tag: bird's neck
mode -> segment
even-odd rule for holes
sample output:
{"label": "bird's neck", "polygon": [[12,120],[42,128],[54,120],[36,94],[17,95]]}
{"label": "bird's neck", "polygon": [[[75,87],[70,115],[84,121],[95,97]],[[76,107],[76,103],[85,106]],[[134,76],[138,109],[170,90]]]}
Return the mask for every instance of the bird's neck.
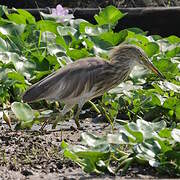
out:
{"label": "bird's neck", "polygon": [[133,68],[135,65],[136,64],[132,62],[134,61],[129,59],[123,58],[115,60],[113,60],[111,61],[111,65],[113,66],[114,71],[116,74],[118,79],[120,79],[117,81],[121,82],[125,80],[131,72]]}
{"label": "bird's neck", "polygon": [[121,58],[115,60],[113,59],[112,58],[111,63],[117,71],[121,71],[120,74],[123,70],[124,71],[128,69],[130,72],[136,64],[133,60],[121,57]]}

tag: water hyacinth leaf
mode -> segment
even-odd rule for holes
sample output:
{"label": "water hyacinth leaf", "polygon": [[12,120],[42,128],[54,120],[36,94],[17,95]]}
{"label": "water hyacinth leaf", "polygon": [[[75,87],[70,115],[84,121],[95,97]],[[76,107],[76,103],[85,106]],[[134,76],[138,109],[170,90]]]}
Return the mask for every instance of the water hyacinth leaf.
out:
{"label": "water hyacinth leaf", "polygon": [[61,36],[57,36],[56,39],[56,43],[61,46],[65,48],[66,50],[68,47],[68,46],[65,41],[63,37]]}
{"label": "water hyacinth leaf", "polygon": [[13,14],[8,14],[7,16],[9,20],[16,23],[17,24],[26,24],[26,18],[25,17],[20,15],[16,13],[11,13]]}
{"label": "water hyacinth leaf", "polygon": [[4,16],[3,15],[8,13],[7,7],[3,5],[0,5],[0,17]]}
{"label": "water hyacinth leaf", "polygon": [[8,50],[7,44],[8,44],[5,40],[0,37],[0,52],[3,52]]}
{"label": "water hyacinth leaf", "polygon": [[170,58],[177,56],[179,56],[180,52],[180,47],[176,46],[174,46],[174,48],[170,50],[167,51],[166,54],[167,57],[172,57]]}
{"label": "water hyacinth leaf", "polygon": [[88,146],[93,147],[103,144],[106,144],[107,143],[106,138],[100,138],[95,135],[90,133],[85,132],[81,134],[81,136],[83,143],[84,144]]}
{"label": "water hyacinth leaf", "polygon": [[116,7],[112,6],[109,6],[105,8],[101,11],[100,11],[99,15],[95,15],[94,17],[96,21],[99,25],[110,24],[114,25],[115,24],[119,21],[117,20],[119,20],[125,16],[125,14],[121,13]]}
{"label": "water hyacinth leaf", "polygon": [[35,18],[32,14],[25,10],[21,9],[17,9],[17,12],[22,16],[20,17],[24,17],[30,24],[35,24],[36,23]]}
{"label": "water hyacinth leaf", "polygon": [[[143,133],[144,139],[149,139],[153,137],[157,137],[156,136],[158,137],[158,134],[157,136],[156,132],[152,129],[157,127],[152,126],[152,123],[145,121],[141,119],[138,119],[137,122],[137,124],[139,131]],[[163,122],[162,125],[163,127]]]}
{"label": "water hyacinth leaf", "polygon": [[167,140],[165,140],[162,138],[163,139],[159,138],[158,137],[157,141],[160,147],[161,151],[161,153],[165,153],[172,150],[172,146],[170,144],[170,140],[171,134],[170,132],[170,136],[165,139]]}
{"label": "water hyacinth leaf", "polygon": [[53,56],[53,55],[58,56],[64,56],[66,52],[66,51],[63,47],[58,45],[54,43],[55,44],[50,44],[47,46],[47,50],[49,53],[49,54]]}
{"label": "water hyacinth leaf", "polygon": [[16,124],[15,129],[16,130],[27,129],[31,129],[34,123],[34,120],[31,120],[27,121],[21,121],[20,123]]}
{"label": "water hyacinth leaf", "polygon": [[127,30],[135,33],[135,34],[139,34],[146,35],[147,33],[148,32],[144,32],[142,29],[135,27],[131,27],[133,28],[127,28]]}
{"label": "water hyacinth leaf", "polygon": [[140,34],[135,34],[134,32],[128,31],[128,36],[126,38],[127,41],[133,43],[133,44],[137,44],[138,45],[144,49],[144,46],[149,43],[149,42],[148,38],[144,35]]}
{"label": "water hyacinth leaf", "polygon": [[[84,171],[87,172],[91,173],[92,172],[101,172],[98,170],[103,170],[107,169],[106,165],[104,162],[104,160],[108,160],[110,156],[110,153],[109,148],[107,145],[103,145],[97,146],[94,148],[87,149],[85,146],[75,145],[77,146],[71,146],[71,147],[66,143],[62,142],[61,147],[62,147],[64,152],[64,156],[69,158],[74,161],[83,168]],[[100,162],[101,161],[103,162]]]}
{"label": "water hyacinth leaf", "polygon": [[171,135],[176,142],[180,142],[180,129],[173,129],[171,133]]}
{"label": "water hyacinth leaf", "polygon": [[43,32],[47,31],[51,32],[55,34],[58,34],[57,29],[57,28],[59,24],[55,22],[48,20],[41,20],[36,23],[38,29],[42,31]]}
{"label": "water hyacinth leaf", "polygon": [[164,39],[167,39],[169,43],[173,44],[176,43],[180,43],[180,38],[174,35],[172,35]]}
{"label": "water hyacinth leaf", "polygon": [[99,56],[105,59],[109,58],[108,57],[108,54],[109,50],[112,46],[111,44],[103,40],[98,36],[93,36],[95,37],[90,37],[92,43],[94,43],[93,50],[93,52],[94,54]]}
{"label": "water hyacinth leaf", "polygon": [[82,58],[90,56],[89,55],[88,51],[85,49],[77,50],[79,49],[71,49],[73,50],[69,50],[66,52],[68,56],[72,58],[74,60],[76,60]]}
{"label": "water hyacinth leaf", "polygon": [[93,50],[94,44],[91,40],[87,38],[83,38],[84,40],[82,43],[85,47],[86,48],[91,50],[92,48]]}
{"label": "water hyacinth leaf", "polygon": [[177,85],[173,83],[166,81],[159,81],[158,84],[153,84],[153,86],[158,90],[159,94],[160,92],[173,91],[177,93],[179,93],[180,91],[180,86]]}
{"label": "water hyacinth leaf", "polygon": [[178,101],[175,97],[171,97],[167,99],[166,99],[163,105],[163,107],[167,108],[168,109],[173,109],[174,110],[178,102]]}
{"label": "water hyacinth leaf", "polygon": [[25,121],[29,122],[27,121],[31,122],[32,121],[34,117],[34,113],[31,107],[27,104],[26,104],[19,102],[14,102],[11,104],[11,108],[16,117],[19,121]]}
{"label": "water hyacinth leaf", "polygon": [[47,31],[43,32],[42,31],[41,37],[41,41],[49,44],[54,43],[55,39],[56,39],[56,35],[54,33]]}
{"label": "water hyacinth leaf", "polygon": [[80,32],[80,24],[86,22],[88,23],[89,22],[83,19],[71,19],[69,23],[71,24],[69,25],[75,29],[79,29]]}
{"label": "water hyacinth leaf", "polygon": [[100,36],[100,38],[104,40],[105,41],[106,41],[110,43],[114,46],[120,43],[125,40],[125,39],[128,34],[126,30],[123,30],[118,33],[114,33],[113,31],[102,33]]}
{"label": "water hyacinth leaf", "polygon": [[27,61],[25,57],[21,56],[20,56],[16,53],[11,53],[10,56],[11,59],[8,60],[11,60],[16,70],[17,71],[26,77],[29,78],[31,77],[31,75],[33,72],[35,68],[35,63],[32,61]]}
{"label": "water hyacinth leaf", "polygon": [[150,123],[151,128],[152,126],[153,131],[158,132],[165,128],[166,126],[166,122],[163,120],[161,120],[161,121],[153,123]]}
{"label": "water hyacinth leaf", "polygon": [[68,26],[63,26],[65,27],[61,26],[58,26],[57,29],[58,34],[61,36],[68,36],[70,34],[74,36],[77,31],[77,30],[73,28]]}
{"label": "water hyacinth leaf", "polygon": [[98,173],[99,172],[103,169],[103,170],[105,169],[109,170],[106,168],[104,167],[106,167],[105,163],[103,163],[104,165],[102,169],[102,163],[99,162],[104,160],[101,159],[103,159],[107,160],[109,158],[110,154],[111,153],[101,152],[89,151],[87,152],[78,152],[77,154],[80,158],[84,158],[83,159],[84,168],[83,166],[84,171],[89,173],[94,172]]}
{"label": "water hyacinth leaf", "polygon": [[149,164],[153,167],[159,167],[160,166],[160,162],[155,160],[154,158],[153,160],[149,160]]}
{"label": "water hyacinth leaf", "polygon": [[130,141],[128,136],[124,133],[120,133],[118,134],[108,134],[107,137],[107,142],[111,144],[128,144]]}
{"label": "water hyacinth leaf", "polygon": [[179,121],[180,119],[180,101],[179,104],[177,104],[175,108],[176,117]]}
{"label": "water hyacinth leaf", "polygon": [[135,149],[137,150],[137,152],[141,154],[144,154],[147,159],[145,160],[152,160],[157,156],[155,155],[161,152],[161,148],[158,142],[154,140],[149,141],[151,142],[144,142],[140,144],[136,145],[139,147]]}
{"label": "water hyacinth leaf", "polygon": [[[82,34],[86,33],[85,32],[86,27],[92,28],[99,27],[86,21],[85,22],[81,22],[79,25],[79,32]],[[101,29],[102,29],[102,28],[101,27]]]}
{"label": "water hyacinth leaf", "polygon": [[144,49],[148,56],[148,57],[152,57],[153,55],[158,53],[159,51],[159,47],[157,43],[154,42],[150,42],[146,44]]}
{"label": "water hyacinth leaf", "polygon": [[8,78],[9,78],[21,83],[25,83],[25,79],[23,75],[17,72],[9,72],[8,74]]}
{"label": "water hyacinth leaf", "polygon": [[23,33],[25,29],[25,25],[23,24],[16,24],[8,22],[0,21],[0,33],[4,34],[2,35],[16,36],[18,37],[19,36]]}
{"label": "water hyacinth leaf", "polygon": [[163,59],[159,60],[153,60],[153,63],[159,70],[161,72],[167,77],[165,78],[174,78],[177,74],[179,71],[177,65],[178,64],[171,63],[169,59]]}
{"label": "water hyacinth leaf", "polygon": [[143,142],[143,136],[142,132],[140,132],[138,127],[134,122],[130,122],[132,123],[129,123],[123,127],[127,130],[128,134],[129,133],[135,137],[136,138],[136,142]]}
{"label": "water hyacinth leaf", "polygon": [[159,131],[158,135],[163,138],[167,138],[171,137],[171,130],[167,128],[162,129],[161,131]]}
{"label": "water hyacinth leaf", "polygon": [[91,26],[86,26],[85,29],[85,34],[89,35],[90,36],[98,36],[102,34],[103,33],[107,32],[107,30],[103,28],[97,26],[89,27]]}
{"label": "water hyacinth leaf", "polygon": [[175,92],[180,93],[180,86],[170,82],[166,81],[163,83],[166,89],[171,90]]}

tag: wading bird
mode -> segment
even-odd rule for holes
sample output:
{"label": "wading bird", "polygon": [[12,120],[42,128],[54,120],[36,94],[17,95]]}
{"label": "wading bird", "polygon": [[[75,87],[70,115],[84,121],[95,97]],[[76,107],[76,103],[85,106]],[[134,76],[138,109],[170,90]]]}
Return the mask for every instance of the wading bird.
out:
{"label": "wading bird", "polygon": [[110,61],[105,60],[97,57],[84,58],[67,65],[64,67],[46,77],[30,87],[23,96],[23,102],[31,102],[44,99],[47,100],[64,102],[65,105],[60,115],[64,116],[73,106],[78,105],[78,109],[74,117],[77,127],[80,128],[79,121],[78,122],[80,111],[85,103],[85,102],[101,95],[118,85],[126,79],[132,70],[135,65],[139,64],[144,66],[152,70],[156,74],[162,78],[164,78],[162,74],[158,70],[151,62],[146,55],[144,51],[140,48],[134,45],[120,45],[111,50],[110,56]]}

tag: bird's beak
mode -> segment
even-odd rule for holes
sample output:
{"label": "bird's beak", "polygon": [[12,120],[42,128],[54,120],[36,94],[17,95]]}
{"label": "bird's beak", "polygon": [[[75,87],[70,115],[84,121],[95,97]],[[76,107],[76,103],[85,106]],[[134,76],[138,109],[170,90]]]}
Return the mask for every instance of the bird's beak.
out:
{"label": "bird's beak", "polygon": [[144,64],[146,67],[147,67],[160,77],[160,78],[165,79],[165,76],[155,67],[147,57],[145,57],[143,58]]}

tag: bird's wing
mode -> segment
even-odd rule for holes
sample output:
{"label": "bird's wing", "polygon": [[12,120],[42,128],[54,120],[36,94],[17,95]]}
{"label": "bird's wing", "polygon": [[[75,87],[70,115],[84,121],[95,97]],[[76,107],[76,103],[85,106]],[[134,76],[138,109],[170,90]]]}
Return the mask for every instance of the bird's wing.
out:
{"label": "bird's wing", "polygon": [[84,58],[86,59],[79,60],[73,63],[69,64],[63,68],[62,68],[56,72],[48,76],[35,84],[28,90],[26,92],[23,97],[24,102],[30,102],[35,101],[40,99],[59,100],[64,100],[78,97],[80,95],[90,92],[93,87],[93,85],[97,83],[98,79],[98,74],[103,71],[104,66],[108,66],[110,64],[109,63],[101,59],[97,58]]}

